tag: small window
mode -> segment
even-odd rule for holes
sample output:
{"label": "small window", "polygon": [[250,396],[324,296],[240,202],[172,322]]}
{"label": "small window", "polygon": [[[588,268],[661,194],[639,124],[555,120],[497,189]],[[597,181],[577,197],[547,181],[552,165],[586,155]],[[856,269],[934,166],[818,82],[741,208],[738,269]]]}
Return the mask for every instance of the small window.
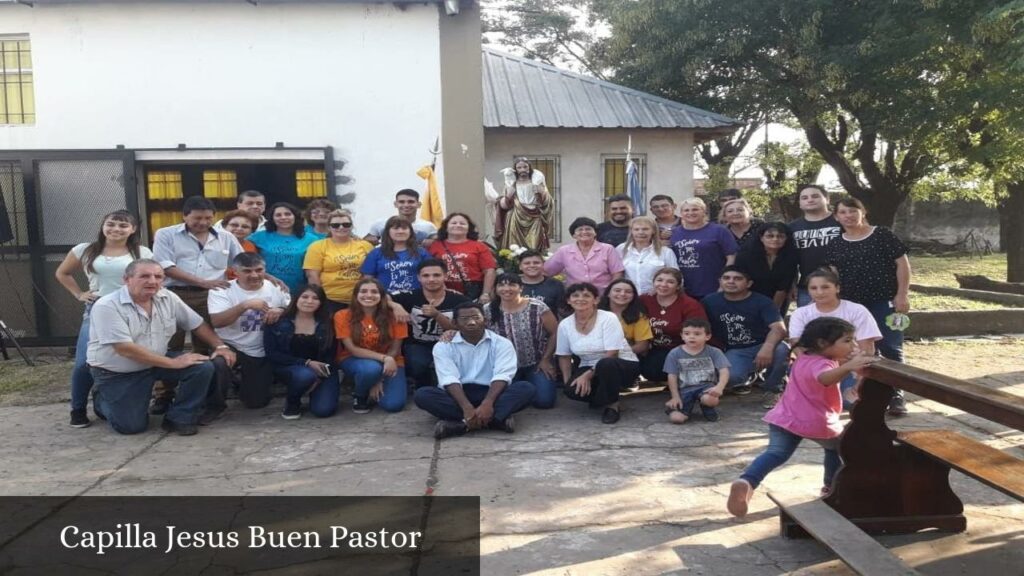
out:
{"label": "small window", "polygon": [[33,73],[29,38],[24,36],[0,36],[0,124],[10,124],[14,125],[35,124]]}
{"label": "small window", "polygon": [[227,199],[234,200],[237,196],[237,173],[233,170],[203,170],[203,195],[207,198],[215,200],[218,199]]}
{"label": "small window", "polygon": [[324,170],[296,170],[295,176],[296,184],[296,192],[298,198],[315,198],[326,197],[327,193],[327,189],[326,174]]}
{"label": "small window", "polygon": [[[626,181],[626,160],[624,155],[614,156],[602,156],[603,168],[603,197],[627,193]],[[641,192],[641,205],[645,205],[646,191],[646,155],[631,155],[631,159],[637,166]]]}
{"label": "small window", "polygon": [[151,234],[161,228],[177,224],[182,221],[181,208],[181,201],[183,197],[182,176],[180,171],[149,171],[146,175],[146,187],[147,205],[149,216],[149,225]]}
{"label": "small window", "polygon": [[[521,157],[527,158],[533,168],[544,174],[547,188],[554,201],[554,210],[552,226],[552,236],[551,241],[555,243],[561,242],[562,235],[561,228],[561,206],[562,202],[560,180],[560,158],[556,156],[542,156],[518,155],[512,158],[512,162]],[[499,192],[503,184],[498,183]]]}

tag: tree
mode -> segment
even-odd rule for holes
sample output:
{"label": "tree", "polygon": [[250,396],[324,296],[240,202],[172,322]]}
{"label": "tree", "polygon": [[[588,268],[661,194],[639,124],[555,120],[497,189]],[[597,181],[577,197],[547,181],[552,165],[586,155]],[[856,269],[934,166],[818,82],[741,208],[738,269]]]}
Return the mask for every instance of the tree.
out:
{"label": "tree", "polygon": [[700,84],[708,98],[754,102],[764,111],[787,110],[798,122],[812,148],[834,169],[845,190],[868,205],[874,223],[889,225],[915,183],[946,162],[929,143],[955,115],[970,109],[969,92],[947,70],[979,52],[972,28],[999,4],[991,0],[913,0],[894,2],[835,0],[638,0],[626,3],[599,0],[613,31],[602,52],[608,61],[617,62],[616,81],[653,85]]}
{"label": "tree", "polygon": [[764,174],[770,198],[776,200],[780,211],[788,221],[802,216],[796,197],[801,185],[816,182],[824,163],[820,156],[803,143],[767,142],[758,146],[755,153],[758,164]]}

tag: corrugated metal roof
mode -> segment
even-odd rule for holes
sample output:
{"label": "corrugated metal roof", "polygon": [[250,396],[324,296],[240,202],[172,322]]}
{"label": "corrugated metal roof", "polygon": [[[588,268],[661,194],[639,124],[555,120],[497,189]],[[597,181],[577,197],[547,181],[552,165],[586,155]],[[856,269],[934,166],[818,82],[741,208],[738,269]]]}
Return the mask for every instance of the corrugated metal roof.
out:
{"label": "corrugated metal roof", "polygon": [[571,128],[682,128],[711,130],[736,128],[743,124],[728,117],[611,83],[484,47],[483,52],[483,96],[484,127],[489,128],[507,127],[530,128],[546,127]]}

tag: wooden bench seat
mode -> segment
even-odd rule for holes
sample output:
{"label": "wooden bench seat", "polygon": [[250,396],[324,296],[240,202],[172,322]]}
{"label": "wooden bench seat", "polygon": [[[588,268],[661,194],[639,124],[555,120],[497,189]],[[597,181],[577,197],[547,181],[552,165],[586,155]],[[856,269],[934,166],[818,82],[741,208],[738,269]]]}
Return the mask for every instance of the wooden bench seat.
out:
{"label": "wooden bench seat", "polygon": [[1024,501],[1024,461],[951,430],[938,429],[934,430],[899,432],[896,440],[904,445],[919,451],[936,460],[1018,500]]}
{"label": "wooden bench seat", "polygon": [[769,492],[768,497],[778,505],[782,513],[781,518],[784,525],[788,520],[797,524],[813,537],[833,552],[858,574],[875,576],[915,575],[920,573],[909,566],[870,536],[858,528],[834,509],[820,499],[800,501]]}

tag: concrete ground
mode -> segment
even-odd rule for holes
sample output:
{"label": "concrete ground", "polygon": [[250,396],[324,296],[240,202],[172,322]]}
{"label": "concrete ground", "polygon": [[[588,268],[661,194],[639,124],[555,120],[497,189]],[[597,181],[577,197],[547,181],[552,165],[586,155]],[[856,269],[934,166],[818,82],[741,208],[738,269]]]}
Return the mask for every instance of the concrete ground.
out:
{"label": "concrete ground", "polygon": [[[235,405],[223,418],[194,437],[168,436],[160,431],[157,417],[147,433],[129,437],[116,435],[99,423],[81,430],[68,428],[66,403],[0,408],[0,435],[3,439],[0,495],[343,495],[480,495],[482,506],[482,574],[726,574],[730,575],[805,574],[847,574],[847,568],[816,542],[779,538],[777,510],[760,489],[745,522],[730,518],[724,505],[729,484],[767,443],[758,395],[725,399],[720,423],[706,423],[699,417],[683,426],[670,425],[662,412],[663,393],[655,389],[626,397],[621,422],[611,427],[600,423],[599,413],[562,398],[554,410],[521,412],[516,434],[488,432],[436,442],[432,437],[433,419],[411,405],[403,413],[356,415],[347,410],[332,418],[285,421],[279,417],[280,399],[265,410],[247,411]],[[882,537],[878,540],[924,574],[1024,574],[1024,505],[954,472],[954,488],[965,503],[969,529],[961,534],[930,533]],[[911,415],[893,423],[895,428],[952,427],[1023,457],[1024,435],[926,401],[913,401]],[[821,485],[821,449],[808,441],[789,464],[768,477],[764,488],[815,497]],[[1024,395],[1024,371],[982,379],[988,384]]]}

